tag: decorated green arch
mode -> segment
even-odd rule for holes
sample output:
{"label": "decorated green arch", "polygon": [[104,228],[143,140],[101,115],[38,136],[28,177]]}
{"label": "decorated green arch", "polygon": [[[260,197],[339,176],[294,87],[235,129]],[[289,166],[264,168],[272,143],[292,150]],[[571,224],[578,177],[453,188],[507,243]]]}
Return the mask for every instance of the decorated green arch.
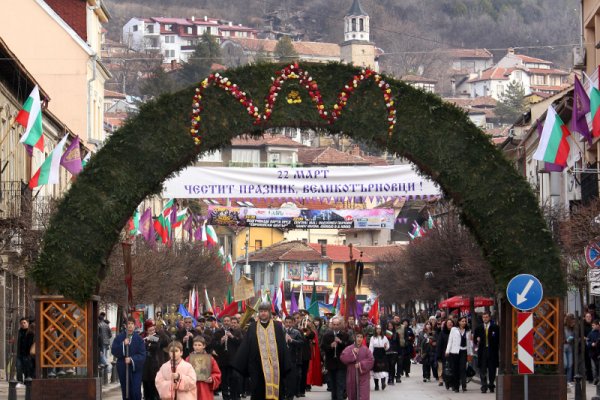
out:
{"label": "decorated green arch", "polygon": [[355,140],[406,158],[416,164],[423,174],[430,176],[461,210],[463,221],[473,233],[490,263],[495,281],[500,292],[514,275],[525,272],[535,274],[543,283],[547,294],[560,295],[566,290],[558,253],[529,185],[459,108],[443,102],[438,96],[420,91],[398,80],[343,64],[332,63],[289,65],[261,64],[232,69],[221,75],[212,75],[196,87],[159,97],[141,107],[140,112],[109,138],[104,146],[93,158],[64,197],[45,234],[41,254],[31,270],[31,276],[44,292],[61,294],[82,302],[95,294],[106,271],[108,255],[119,238],[120,231],[135,208],[146,197],[160,192],[165,179],[195,161],[199,154],[219,149],[229,144],[232,138],[244,134],[261,136],[266,129],[289,127],[311,128],[332,133],[343,133]]}

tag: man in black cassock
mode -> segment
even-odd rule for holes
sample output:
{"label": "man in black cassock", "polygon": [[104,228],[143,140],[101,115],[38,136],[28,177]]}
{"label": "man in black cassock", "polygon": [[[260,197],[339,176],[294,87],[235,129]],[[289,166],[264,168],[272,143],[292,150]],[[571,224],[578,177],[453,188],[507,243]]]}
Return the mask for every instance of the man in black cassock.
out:
{"label": "man in black cassock", "polygon": [[117,360],[117,371],[119,375],[119,382],[121,386],[122,394],[122,398],[126,400],[126,374],[129,374],[129,394],[128,398],[131,400],[141,400],[142,396],[141,392],[142,380],[146,351],[143,339],[135,332],[135,321],[131,316],[127,320],[127,329],[116,337],[113,341],[111,349],[112,354]]}
{"label": "man in black cassock", "polygon": [[283,385],[284,379],[291,369],[291,366],[287,352],[284,329],[280,322],[271,319],[271,304],[266,302],[260,304],[258,311],[258,322],[252,322],[249,327],[233,362],[232,367],[238,371],[244,376],[250,377],[251,383],[252,400],[278,400],[284,398],[285,391]]}

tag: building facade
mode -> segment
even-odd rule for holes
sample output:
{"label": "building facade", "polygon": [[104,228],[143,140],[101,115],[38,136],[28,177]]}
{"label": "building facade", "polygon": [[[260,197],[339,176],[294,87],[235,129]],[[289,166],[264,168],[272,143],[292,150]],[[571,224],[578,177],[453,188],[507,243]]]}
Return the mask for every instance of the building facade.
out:
{"label": "building facade", "polygon": [[[100,43],[102,36],[102,23],[108,22],[109,16],[108,12],[101,2],[96,0],[32,0],[34,1],[0,2],[0,13],[2,20],[0,27],[0,36],[46,91],[51,100],[48,109],[62,121],[85,142],[100,146],[105,138],[103,123],[104,83],[111,76],[100,60]],[[32,27],[35,27],[35,40],[31,40]],[[27,23],[23,24],[23,16],[27,16]]]}
{"label": "building facade", "polygon": [[194,51],[194,47],[205,33],[216,37],[218,41],[230,38],[251,38],[256,39],[258,31],[248,27],[207,17],[197,18],[193,16],[189,18],[166,18],[162,17],[142,18],[135,17],[129,20],[122,28],[122,42],[132,49],[141,52],[156,52],[162,54],[164,63],[169,63],[173,61],[186,62]]}

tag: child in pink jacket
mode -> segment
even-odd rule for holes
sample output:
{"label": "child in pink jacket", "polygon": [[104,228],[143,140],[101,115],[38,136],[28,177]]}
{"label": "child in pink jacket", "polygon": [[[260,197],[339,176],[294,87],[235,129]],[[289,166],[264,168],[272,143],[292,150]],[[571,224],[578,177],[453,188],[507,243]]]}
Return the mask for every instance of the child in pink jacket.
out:
{"label": "child in pink jacket", "polygon": [[[178,400],[197,400],[196,379],[196,374],[193,367],[189,363],[182,359],[183,351],[183,347],[180,342],[175,341],[170,344],[168,348],[171,359],[162,365],[155,379],[155,384],[161,400],[169,400],[173,398],[176,390]],[[174,372],[172,372],[173,360],[176,367]]]}

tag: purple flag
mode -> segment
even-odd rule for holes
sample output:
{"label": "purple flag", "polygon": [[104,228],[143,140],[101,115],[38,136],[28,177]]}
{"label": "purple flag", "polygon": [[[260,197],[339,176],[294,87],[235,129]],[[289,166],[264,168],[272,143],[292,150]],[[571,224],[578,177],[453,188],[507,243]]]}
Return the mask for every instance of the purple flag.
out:
{"label": "purple flag", "polygon": [[298,312],[298,306],[295,295],[293,290],[292,288],[291,295],[291,301],[289,314],[294,314],[292,313]]}
{"label": "purple flag", "polygon": [[66,169],[74,176],[78,175],[83,169],[82,165],[80,147],[80,143],[79,138],[77,135],[63,154],[60,161],[60,165],[61,165]]}
{"label": "purple flag", "polygon": [[139,229],[142,235],[151,248],[154,248],[156,243],[154,227],[152,216],[152,211],[149,207],[142,215],[140,218]]}
{"label": "purple flag", "polygon": [[202,228],[200,225],[196,230],[194,236],[194,240],[197,241],[202,241]]}
{"label": "purple flag", "polygon": [[571,130],[578,133],[588,140],[591,145],[592,139],[592,135],[589,129],[586,114],[590,112],[590,99],[578,78],[575,75],[575,79],[573,95],[573,101],[571,123]]}
{"label": "purple flag", "polygon": [[[548,172],[562,172],[564,168],[564,167],[557,164],[545,162],[544,169]],[[541,137],[543,130],[543,123],[540,117],[537,121],[537,132],[540,137]]]}
{"label": "purple flag", "polygon": [[192,239],[193,231],[192,233],[193,228],[192,221],[193,223],[194,216],[192,213],[186,220],[183,225],[183,229],[188,232],[190,242]]}
{"label": "purple flag", "polygon": [[356,306],[355,311],[356,309],[356,313],[355,317],[357,322],[363,313],[363,306],[360,302],[356,301]]}

